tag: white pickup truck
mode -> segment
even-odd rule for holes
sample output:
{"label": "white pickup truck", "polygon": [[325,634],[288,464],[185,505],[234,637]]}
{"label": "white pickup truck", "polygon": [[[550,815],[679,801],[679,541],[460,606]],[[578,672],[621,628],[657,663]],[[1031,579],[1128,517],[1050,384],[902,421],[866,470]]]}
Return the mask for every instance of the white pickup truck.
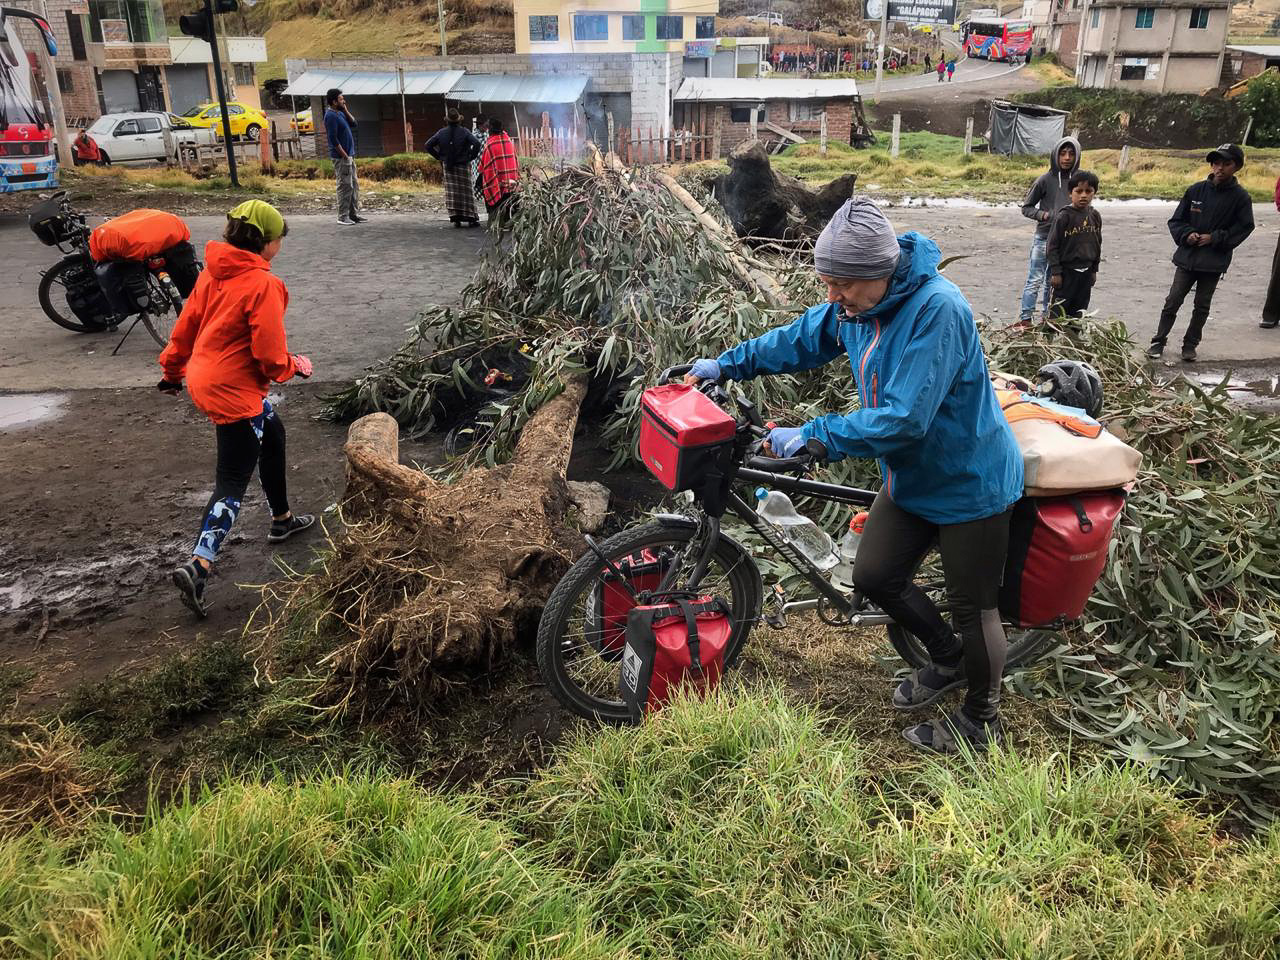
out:
{"label": "white pickup truck", "polygon": [[187,143],[214,145],[215,134],[212,128],[193,127],[182,118],[175,115],[161,112],[128,112],[102,115],[86,131],[97,145],[104,163],[126,163],[148,161],[178,161],[179,144]]}

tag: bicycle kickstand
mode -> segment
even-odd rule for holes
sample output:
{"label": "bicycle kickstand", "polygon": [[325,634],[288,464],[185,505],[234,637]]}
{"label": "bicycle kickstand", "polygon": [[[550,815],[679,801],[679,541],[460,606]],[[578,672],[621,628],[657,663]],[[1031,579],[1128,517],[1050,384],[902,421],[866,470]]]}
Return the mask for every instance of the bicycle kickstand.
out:
{"label": "bicycle kickstand", "polygon": [[136,314],[133,321],[123,335],[110,355],[115,356],[129,335],[132,331],[142,319],[142,313]]}

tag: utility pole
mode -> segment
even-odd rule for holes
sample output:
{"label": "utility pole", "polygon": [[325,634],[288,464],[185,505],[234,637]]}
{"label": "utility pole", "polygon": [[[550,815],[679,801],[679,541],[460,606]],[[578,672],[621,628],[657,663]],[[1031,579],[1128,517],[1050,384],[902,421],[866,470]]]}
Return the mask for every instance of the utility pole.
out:
{"label": "utility pole", "polygon": [[437,0],[438,12],[438,20],[440,39],[441,56],[447,56],[447,48],[444,0]]}
{"label": "utility pole", "polygon": [[[234,187],[239,188],[237,165],[232,138],[226,92],[216,26],[214,0],[204,0],[203,10],[179,17],[179,27],[183,34],[204,40],[211,48],[216,87],[221,111],[224,144],[228,160],[230,181]],[[216,13],[233,12],[238,9],[238,0],[216,0]],[[245,1],[251,5],[250,0]]]}
{"label": "utility pole", "polygon": [[[67,126],[61,91],[54,61],[45,43],[41,42],[36,45],[41,69],[45,77],[45,84],[49,99],[55,136],[58,141],[60,164],[75,164],[71,140]],[[48,22],[47,4],[41,0],[41,8],[44,19]]]}
{"label": "utility pole", "polygon": [[881,8],[880,17],[878,49],[875,84],[874,91],[877,96],[882,92],[883,70],[886,47],[887,24],[888,20],[887,14],[889,0],[879,0]]}

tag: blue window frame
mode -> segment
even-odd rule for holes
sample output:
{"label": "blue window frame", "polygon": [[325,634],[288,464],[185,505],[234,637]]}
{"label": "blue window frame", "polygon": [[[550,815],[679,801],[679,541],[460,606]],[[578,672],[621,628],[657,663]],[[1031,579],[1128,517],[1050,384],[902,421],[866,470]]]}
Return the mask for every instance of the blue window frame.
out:
{"label": "blue window frame", "polygon": [[1135,29],[1150,29],[1153,28],[1155,7],[1139,7],[1136,12],[1135,25]]}
{"label": "blue window frame", "polygon": [[1206,8],[1193,8],[1190,13],[1189,25],[1190,29],[1207,29],[1209,18],[1209,10]]}
{"label": "blue window frame", "polygon": [[684,16],[658,15],[657,20],[657,40],[682,40],[684,36]]}
{"label": "blue window frame", "polygon": [[645,15],[623,15],[622,19],[623,37],[623,41],[643,41],[645,38]]}
{"label": "blue window frame", "polygon": [[603,41],[608,39],[608,16],[604,14],[575,14],[573,19],[574,27],[574,39],[578,41]]}
{"label": "blue window frame", "polygon": [[715,16],[697,16],[695,20],[695,35],[696,39],[707,39],[714,38],[715,34]]}
{"label": "blue window frame", "polygon": [[530,15],[529,20],[530,42],[554,42],[559,40],[559,15]]}

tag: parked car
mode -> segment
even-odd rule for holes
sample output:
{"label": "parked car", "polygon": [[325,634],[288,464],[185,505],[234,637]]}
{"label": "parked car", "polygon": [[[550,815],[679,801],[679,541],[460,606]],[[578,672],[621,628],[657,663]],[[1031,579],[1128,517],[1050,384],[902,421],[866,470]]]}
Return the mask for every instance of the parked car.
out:
{"label": "parked car", "polygon": [[765,23],[771,26],[778,26],[780,27],[784,25],[782,14],[774,12],[774,13],[751,15],[746,18],[748,21],[756,23]]}
{"label": "parked car", "polygon": [[[268,129],[268,121],[266,115],[258,108],[238,102],[232,101],[227,104],[232,137],[246,137],[250,140],[257,141],[263,130]],[[220,138],[222,134],[221,108],[217,103],[207,103],[192,108],[182,114],[183,118],[193,126],[213,129]]]}
{"label": "parked car", "polygon": [[120,163],[177,159],[178,145],[184,143],[212,144],[214,140],[212,131],[193,127],[182,118],[171,114],[156,112],[109,113],[100,117],[88,128],[87,133],[97,146],[103,163]]}
{"label": "parked car", "polygon": [[294,131],[300,134],[314,134],[315,130],[312,111],[309,107],[308,109],[297,112],[291,122],[291,125]]}

